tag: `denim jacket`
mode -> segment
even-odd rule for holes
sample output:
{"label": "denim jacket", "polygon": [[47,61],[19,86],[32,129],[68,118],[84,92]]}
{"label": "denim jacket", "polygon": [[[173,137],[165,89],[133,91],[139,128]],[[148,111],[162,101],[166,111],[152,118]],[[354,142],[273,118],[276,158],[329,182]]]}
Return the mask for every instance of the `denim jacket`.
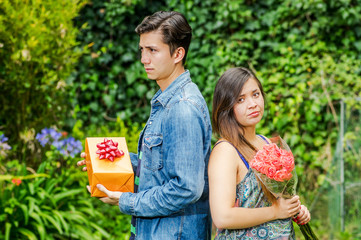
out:
{"label": "denim jacket", "polygon": [[[161,89],[156,93],[151,101],[151,114],[140,136],[138,144],[138,152],[142,154],[138,193],[123,193],[119,200],[120,211],[126,214],[136,216],[136,239],[146,240],[151,239],[170,239],[199,240],[211,238],[211,222],[208,195],[208,179],[207,168],[211,147],[211,125],[207,106],[198,88],[191,80],[188,69],[171,83],[162,93]],[[138,155],[131,154],[132,165],[136,171],[138,161]]]}

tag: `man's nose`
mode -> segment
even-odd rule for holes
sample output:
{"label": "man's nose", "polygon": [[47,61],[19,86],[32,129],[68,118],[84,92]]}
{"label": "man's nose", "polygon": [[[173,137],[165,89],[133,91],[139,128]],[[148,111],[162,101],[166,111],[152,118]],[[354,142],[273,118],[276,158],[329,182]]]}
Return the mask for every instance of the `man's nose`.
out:
{"label": "man's nose", "polygon": [[150,59],[148,55],[146,53],[142,52],[141,55],[141,63],[144,64],[149,64],[150,63]]}

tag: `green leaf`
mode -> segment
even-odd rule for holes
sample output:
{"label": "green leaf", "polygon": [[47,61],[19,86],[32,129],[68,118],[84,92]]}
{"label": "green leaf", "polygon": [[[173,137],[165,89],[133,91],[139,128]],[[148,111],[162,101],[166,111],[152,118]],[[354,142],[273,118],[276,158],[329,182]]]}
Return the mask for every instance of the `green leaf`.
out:
{"label": "green leaf", "polygon": [[85,190],[81,189],[72,189],[74,190],[70,190],[65,192],[59,193],[54,195],[53,197],[56,203],[57,202],[58,202],[64,198],[71,196],[76,195],[83,192]]}
{"label": "green leaf", "polygon": [[0,175],[0,181],[9,180],[10,180],[15,176],[9,175]]}
{"label": "green leaf", "polygon": [[10,235],[11,227],[12,227],[11,223],[7,222],[5,224],[5,240],[10,240]]}
{"label": "green leaf", "polygon": [[50,180],[46,182],[45,191],[50,194],[54,188],[54,187],[58,182],[58,180],[56,179],[50,179]]}
{"label": "green leaf", "polygon": [[32,222],[31,225],[35,227],[37,230],[41,240],[45,240],[46,239],[45,237],[47,232],[44,226],[43,225],[36,222]]}
{"label": "green leaf", "polygon": [[67,219],[71,221],[74,221],[80,224],[83,224],[88,222],[88,220],[84,217],[82,213],[78,211],[71,211],[71,213],[68,213],[70,214],[66,216]]}
{"label": "green leaf", "polygon": [[103,99],[107,107],[109,108],[113,105],[114,101],[114,98],[110,95],[103,95]]}
{"label": "green leaf", "polygon": [[107,233],[106,230],[105,230],[96,224],[92,222],[90,222],[90,226],[91,226],[96,229],[96,230],[102,234],[102,237],[103,235],[105,239],[109,239],[110,238],[110,234]]}
{"label": "green leaf", "polygon": [[17,229],[22,235],[26,236],[29,240],[37,240],[37,238],[35,234],[29,230],[25,228],[19,228]]}
{"label": "green leaf", "polygon": [[64,213],[64,215],[68,213],[57,211],[59,210],[54,210],[52,211],[54,215],[56,215],[62,224],[65,234],[68,234],[69,232],[69,226],[67,222],[65,220],[63,216]]}
{"label": "green leaf", "polygon": [[93,235],[91,231],[90,231],[88,227],[80,224],[76,224],[75,226],[74,224],[74,229],[76,234],[77,234],[78,237],[81,237],[85,239],[93,239]]}
{"label": "green leaf", "polygon": [[44,224],[39,214],[35,212],[29,214],[30,218],[34,219],[39,225],[44,225]]}
{"label": "green leaf", "polygon": [[28,185],[30,195],[34,195],[35,191],[34,190],[34,184],[30,182]]}
{"label": "green leaf", "polygon": [[53,227],[54,226],[57,230],[61,235],[63,232],[59,219],[55,217],[57,215],[54,215],[54,218],[51,214],[50,216],[50,212],[44,212],[46,213],[41,213],[40,216],[44,219],[45,219],[51,223]]}
{"label": "green leaf", "polygon": [[26,225],[28,224],[29,214],[28,208],[27,205],[23,204],[20,204],[18,205],[22,210],[25,222],[25,226]]}

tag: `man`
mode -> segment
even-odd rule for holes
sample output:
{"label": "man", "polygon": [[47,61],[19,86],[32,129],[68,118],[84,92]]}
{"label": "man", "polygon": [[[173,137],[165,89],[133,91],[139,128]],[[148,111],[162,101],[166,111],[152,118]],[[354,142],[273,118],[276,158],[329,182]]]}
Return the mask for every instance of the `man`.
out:
{"label": "man", "polygon": [[[135,193],[110,192],[103,185],[96,186],[102,191],[109,196],[99,199],[106,203],[118,205],[121,212],[132,215],[131,239],[186,239],[211,239],[211,220],[209,211],[207,166],[211,148],[211,127],[207,105],[198,88],[191,80],[189,71],[184,68],[187,54],[192,35],[192,30],[184,16],[177,12],[165,12],[161,11],[145,18],[135,30],[140,37],[139,47],[141,52],[141,60],[149,79],[156,81],[160,88],[151,101],[151,113],[146,125],[140,135],[138,145],[138,154],[131,154],[131,160],[135,173]],[[84,165],[86,161],[80,161],[77,165]]]}

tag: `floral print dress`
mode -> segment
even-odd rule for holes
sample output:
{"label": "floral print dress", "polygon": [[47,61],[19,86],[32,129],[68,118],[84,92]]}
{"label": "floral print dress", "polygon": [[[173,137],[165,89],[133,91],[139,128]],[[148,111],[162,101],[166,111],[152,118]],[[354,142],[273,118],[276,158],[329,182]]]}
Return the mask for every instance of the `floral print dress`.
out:
{"label": "floral print dress", "polygon": [[[291,218],[285,219],[279,219],[264,223],[260,225],[248,228],[242,229],[217,229],[215,240],[229,240],[250,239],[254,240],[263,239],[268,239],[272,240],[275,239],[279,240],[288,239],[295,239],[295,235],[293,226]],[[240,207],[250,208],[254,208],[267,207],[273,205],[267,199],[264,194],[261,187],[258,182],[254,173],[250,167],[249,169],[248,163],[237,149],[238,153],[248,169],[247,173],[243,180],[237,185],[236,192],[236,197],[235,206]],[[242,217],[248,217],[246,216],[239,216]]]}

